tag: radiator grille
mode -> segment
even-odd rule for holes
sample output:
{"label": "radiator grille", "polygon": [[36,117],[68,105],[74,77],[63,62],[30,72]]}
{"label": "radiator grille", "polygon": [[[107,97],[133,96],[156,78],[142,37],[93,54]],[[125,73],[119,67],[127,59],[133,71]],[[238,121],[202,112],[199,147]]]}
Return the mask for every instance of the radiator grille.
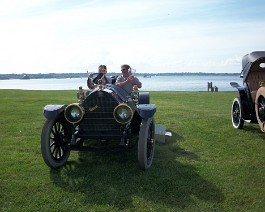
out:
{"label": "radiator grille", "polygon": [[118,104],[111,94],[106,92],[94,92],[87,97],[84,103],[85,114],[83,119],[80,125],[81,131],[86,137],[95,138],[107,139],[109,137],[120,137],[120,125],[114,120],[113,113],[114,109]]}

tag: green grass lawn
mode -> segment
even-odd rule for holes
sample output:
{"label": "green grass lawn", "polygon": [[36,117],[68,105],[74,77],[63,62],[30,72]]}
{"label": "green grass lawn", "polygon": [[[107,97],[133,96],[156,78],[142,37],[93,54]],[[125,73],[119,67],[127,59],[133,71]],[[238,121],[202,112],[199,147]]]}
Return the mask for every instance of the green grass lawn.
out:
{"label": "green grass lawn", "polygon": [[265,207],[265,135],[259,129],[257,124],[245,124],[242,130],[233,129],[230,118],[231,101],[239,94],[235,92],[151,92],[151,102],[157,105],[155,117],[156,124],[166,126],[168,131],[172,132],[173,136],[168,138],[166,144],[157,143],[153,165],[146,171],[140,170],[137,163],[137,157],[135,153],[131,152],[127,154],[103,154],[71,152],[67,165],[59,170],[51,170],[43,161],[40,150],[40,135],[45,118],[42,114],[43,107],[47,104],[67,104],[76,102],[76,91],[38,91],[0,90],[0,144],[0,211],[167,211],[263,211]]}

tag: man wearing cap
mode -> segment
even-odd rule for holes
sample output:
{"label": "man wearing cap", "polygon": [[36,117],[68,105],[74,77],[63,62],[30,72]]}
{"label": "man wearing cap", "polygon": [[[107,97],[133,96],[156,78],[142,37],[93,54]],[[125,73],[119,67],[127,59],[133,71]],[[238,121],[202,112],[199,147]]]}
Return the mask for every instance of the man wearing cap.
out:
{"label": "man wearing cap", "polygon": [[138,88],[141,88],[142,86],[142,84],[137,77],[133,76],[131,73],[131,67],[129,65],[125,64],[121,66],[122,75],[117,78],[116,83],[117,86],[121,87],[129,93],[131,93],[134,85],[137,85]]}

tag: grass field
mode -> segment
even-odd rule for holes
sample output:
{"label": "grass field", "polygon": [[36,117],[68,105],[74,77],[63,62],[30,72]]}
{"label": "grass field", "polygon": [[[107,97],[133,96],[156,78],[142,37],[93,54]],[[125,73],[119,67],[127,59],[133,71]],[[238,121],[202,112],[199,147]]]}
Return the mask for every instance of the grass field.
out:
{"label": "grass field", "polygon": [[166,145],[157,143],[153,165],[146,171],[141,171],[138,167],[136,154],[132,153],[124,154],[110,154],[98,155],[94,153],[84,153],[72,152],[66,166],[59,170],[50,170],[43,161],[40,150],[40,137],[43,124],[45,119],[42,113],[43,106],[47,104],[68,104],[76,101],[76,91],[38,91],[0,90],[0,143],[0,211],[265,211],[265,136],[256,124],[245,124],[243,130],[237,130],[232,127],[230,116],[230,109],[233,98],[237,96],[237,92],[151,92],[151,102],[157,104],[157,111],[155,117],[156,124],[166,126],[168,131],[172,132],[173,136],[167,139]]}

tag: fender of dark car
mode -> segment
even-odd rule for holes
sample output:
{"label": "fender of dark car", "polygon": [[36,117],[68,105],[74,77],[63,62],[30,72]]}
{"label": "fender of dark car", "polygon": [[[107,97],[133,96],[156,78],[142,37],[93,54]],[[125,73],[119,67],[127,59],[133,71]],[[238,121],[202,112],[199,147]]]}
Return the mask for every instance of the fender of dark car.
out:
{"label": "fender of dark car", "polygon": [[156,110],[156,108],[155,104],[141,104],[137,105],[138,114],[144,119],[147,119],[151,117],[155,114]]}
{"label": "fender of dark car", "polygon": [[62,113],[67,106],[68,105],[46,105],[43,110],[43,112],[44,116],[48,119],[54,119],[58,117],[60,113],[61,114]]}
{"label": "fender of dark car", "polygon": [[242,107],[242,118],[245,120],[253,120],[253,116],[254,112],[255,112],[252,104],[251,103],[251,97],[249,93],[248,88],[245,86],[240,86],[238,83],[232,82],[231,81],[230,85],[238,90]]}

